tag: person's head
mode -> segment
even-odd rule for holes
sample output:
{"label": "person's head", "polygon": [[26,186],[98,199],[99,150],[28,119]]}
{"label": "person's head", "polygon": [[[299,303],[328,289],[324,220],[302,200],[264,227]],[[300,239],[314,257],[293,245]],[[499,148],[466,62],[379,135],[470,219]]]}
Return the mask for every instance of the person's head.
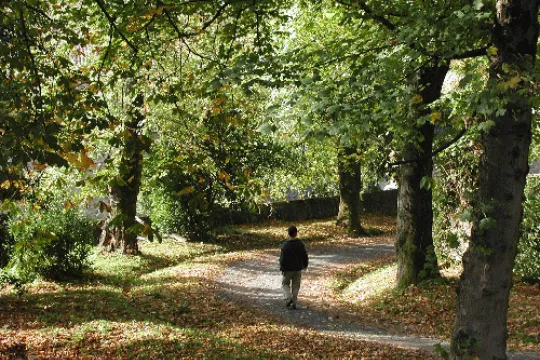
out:
{"label": "person's head", "polygon": [[297,227],[293,225],[288,228],[288,233],[291,238],[295,238],[297,236],[298,232],[297,228],[295,228]]}

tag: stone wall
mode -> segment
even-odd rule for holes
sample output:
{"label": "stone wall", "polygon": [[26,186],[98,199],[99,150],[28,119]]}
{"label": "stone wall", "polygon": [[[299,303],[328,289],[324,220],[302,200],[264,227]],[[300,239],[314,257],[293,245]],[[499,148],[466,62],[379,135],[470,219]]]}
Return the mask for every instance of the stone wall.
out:
{"label": "stone wall", "polygon": [[[260,204],[255,211],[250,211],[246,209],[238,210],[225,209],[215,218],[215,225],[237,224],[261,222],[267,220],[274,220],[295,221],[311,219],[322,219],[337,216],[339,203],[339,197],[331,197],[329,198],[317,198]],[[370,213],[389,215],[397,215],[397,190],[371,192],[363,195],[362,204],[365,212]]]}
{"label": "stone wall", "polygon": [[397,198],[398,190],[394,188],[393,190],[379,191],[364,194],[362,201],[364,211],[368,213],[390,215],[397,216]]}

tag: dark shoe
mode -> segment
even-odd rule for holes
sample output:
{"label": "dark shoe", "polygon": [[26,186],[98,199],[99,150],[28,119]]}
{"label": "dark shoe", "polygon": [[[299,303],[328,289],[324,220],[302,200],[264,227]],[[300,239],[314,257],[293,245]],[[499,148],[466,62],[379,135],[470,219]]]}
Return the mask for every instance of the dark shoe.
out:
{"label": "dark shoe", "polygon": [[290,300],[286,300],[286,306],[287,308],[291,307],[292,303],[293,305],[293,301],[292,299]]}
{"label": "dark shoe", "polygon": [[293,302],[292,302],[290,306],[291,309],[296,310],[297,308],[297,304]]}

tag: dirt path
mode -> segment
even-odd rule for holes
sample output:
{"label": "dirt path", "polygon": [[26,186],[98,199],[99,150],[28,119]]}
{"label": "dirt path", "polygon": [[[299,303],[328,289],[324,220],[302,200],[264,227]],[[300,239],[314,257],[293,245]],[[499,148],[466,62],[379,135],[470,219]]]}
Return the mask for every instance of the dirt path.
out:
{"label": "dirt path", "polygon": [[[390,333],[386,329],[365,326],[355,321],[347,321],[345,316],[341,316],[325,311],[325,305],[330,299],[324,290],[331,274],[352,265],[359,265],[375,258],[394,253],[394,247],[389,243],[375,243],[360,245],[354,243],[337,246],[319,246],[308,249],[310,256],[310,266],[303,276],[299,299],[300,307],[296,311],[285,308],[283,303],[280,285],[281,279],[278,263],[279,251],[269,251],[257,254],[246,260],[238,261],[223,271],[216,281],[219,294],[230,300],[260,309],[267,313],[299,326],[308,327],[329,335],[357,339],[408,348],[417,348],[433,352],[435,344],[441,344],[447,347],[447,343],[438,339],[415,337],[402,334]],[[540,359],[537,354],[509,354],[509,359]]]}

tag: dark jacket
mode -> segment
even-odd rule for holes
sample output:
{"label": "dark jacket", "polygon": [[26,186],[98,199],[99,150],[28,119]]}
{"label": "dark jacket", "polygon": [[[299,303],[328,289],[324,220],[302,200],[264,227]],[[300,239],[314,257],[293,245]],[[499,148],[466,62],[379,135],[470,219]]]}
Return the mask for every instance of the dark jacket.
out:
{"label": "dark jacket", "polygon": [[303,243],[300,239],[291,238],[282,242],[281,252],[280,257],[280,271],[299,271],[308,268],[308,257],[307,252]]}

